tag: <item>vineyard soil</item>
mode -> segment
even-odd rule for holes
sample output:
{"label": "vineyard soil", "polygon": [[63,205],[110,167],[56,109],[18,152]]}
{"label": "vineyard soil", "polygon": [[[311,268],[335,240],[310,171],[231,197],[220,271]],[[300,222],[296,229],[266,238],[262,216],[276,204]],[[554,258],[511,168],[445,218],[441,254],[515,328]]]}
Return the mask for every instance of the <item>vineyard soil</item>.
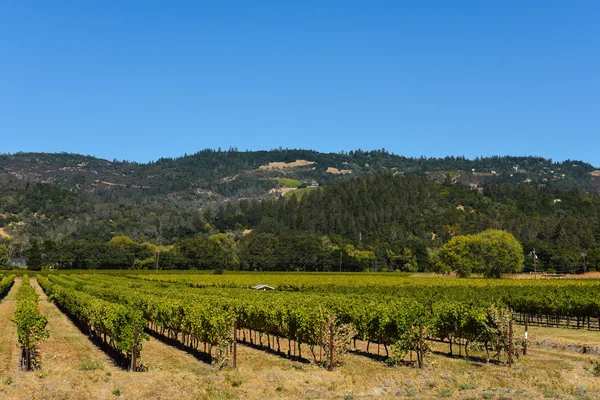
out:
{"label": "vineyard soil", "polygon": [[10,291],[0,304],[0,372],[10,370],[18,366],[19,357],[18,350],[16,346],[17,340],[17,331],[15,326],[10,320],[14,313],[16,305],[16,294],[21,284],[20,278],[17,278],[13,286]]}

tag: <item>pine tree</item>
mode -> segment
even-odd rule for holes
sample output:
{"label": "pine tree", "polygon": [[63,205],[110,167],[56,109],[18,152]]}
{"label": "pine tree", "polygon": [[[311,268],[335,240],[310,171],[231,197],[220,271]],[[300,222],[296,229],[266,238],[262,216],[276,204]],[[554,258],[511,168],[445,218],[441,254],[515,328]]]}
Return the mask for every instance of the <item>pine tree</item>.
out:
{"label": "pine tree", "polygon": [[32,239],[30,248],[28,252],[28,269],[33,270],[41,270],[42,264],[42,254],[40,249],[38,239]]}

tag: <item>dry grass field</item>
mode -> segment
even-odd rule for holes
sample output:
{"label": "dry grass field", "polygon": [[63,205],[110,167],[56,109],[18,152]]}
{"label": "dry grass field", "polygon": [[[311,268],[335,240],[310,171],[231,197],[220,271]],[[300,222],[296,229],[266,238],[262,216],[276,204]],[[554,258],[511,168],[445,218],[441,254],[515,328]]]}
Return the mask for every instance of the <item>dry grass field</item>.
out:
{"label": "dry grass field", "polygon": [[271,162],[266,165],[260,166],[259,169],[264,170],[275,170],[288,168],[303,167],[310,166],[316,163],[315,162],[304,160],[295,160],[297,161],[287,163],[283,162]]}
{"label": "dry grass field", "polygon": [[[146,372],[130,373],[119,368],[100,350],[52,303],[48,301],[33,278],[31,284],[41,292],[39,308],[48,319],[50,339],[41,345],[41,370],[26,373],[19,370],[16,330],[10,320],[19,281],[0,305],[0,398],[7,399],[368,399],[376,398],[459,399],[600,399],[600,379],[592,374],[592,361],[600,361],[600,356],[580,354],[573,352],[530,347],[528,356],[518,360],[513,367],[480,363],[433,353],[425,370],[421,370],[407,366],[390,367],[382,361],[356,354],[347,355],[343,364],[331,372],[310,363],[301,363],[243,345],[238,346],[238,368],[219,370],[185,352],[152,338],[144,344],[142,362],[147,368]],[[588,331],[530,327],[529,334],[531,341],[548,338],[558,342],[600,344],[600,333]],[[515,334],[523,334],[520,326]]]}

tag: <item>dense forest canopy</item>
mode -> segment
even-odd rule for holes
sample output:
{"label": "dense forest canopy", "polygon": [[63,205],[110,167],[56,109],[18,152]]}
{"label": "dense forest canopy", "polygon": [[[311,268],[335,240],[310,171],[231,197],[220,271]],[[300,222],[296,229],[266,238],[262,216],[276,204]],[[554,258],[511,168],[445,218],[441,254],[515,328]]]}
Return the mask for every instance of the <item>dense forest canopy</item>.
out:
{"label": "dense forest canopy", "polygon": [[[43,264],[66,268],[213,268],[337,270],[402,270],[429,269],[430,254],[457,235],[475,234],[490,228],[511,232],[524,247],[526,270],[532,268],[534,248],[538,256],[536,268],[567,272],[600,267],[600,203],[594,166],[578,161],[553,162],[539,157],[493,157],[470,160],[463,157],[429,158],[406,158],[383,150],[325,154],[309,150],[280,149],[269,151],[245,152],[230,150],[204,150],[192,155],[144,164],[124,161],[108,161],[81,155],[25,153],[0,156],[0,233],[12,258],[26,256],[38,238]],[[129,241],[115,241],[115,237],[128,237]]]}

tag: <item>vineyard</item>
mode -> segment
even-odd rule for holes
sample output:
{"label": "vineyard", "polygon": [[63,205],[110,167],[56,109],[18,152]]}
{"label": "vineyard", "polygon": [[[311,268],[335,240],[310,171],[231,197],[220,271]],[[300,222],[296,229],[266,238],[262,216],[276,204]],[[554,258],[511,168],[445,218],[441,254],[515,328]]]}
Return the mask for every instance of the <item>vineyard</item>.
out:
{"label": "vineyard", "polygon": [[[108,274],[67,274],[38,276],[41,286],[65,312],[77,320],[82,330],[107,347],[117,359],[126,360],[131,370],[139,370],[136,359],[140,354],[146,333],[188,350],[219,366],[236,365],[235,350],[238,341],[291,358],[310,361],[331,369],[347,350],[371,354],[371,349],[377,347],[377,353],[391,362],[407,362],[422,367],[425,363],[430,341],[447,344],[450,356],[458,348],[459,352],[484,354],[485,361],[504,362],[519,355],[521,338],[509,337],[510,320],[535,324],[559,325],[565,319],[574,321],[568,326],[597,330],[600,316],[600,283],[593,281],[505,281],[430,279],[395,277],[385,281],[377,277],[341,276],[317,277],[313,275],[217,275],[112,273]],[[250,289],[259,279],[266,280],[278,290],[264,292]]]}
{"label": "vineyard", "polygon": [[[322,371],[344,369],[351,360],[372,360],[393,369],[432,369],[438,357],[459,358],[489,366],[493,369],[504,369],[527,358],[527,340],[523,325],[560,327],[592,332],[600,330],[600,282],[593,280],[494,280],[438,278],[414,278],[393,274],[252,274],[161,273],[128,271],[89,272],[68,271],[37,273],[34,285],[26,274],[19,280],[13,319],[17,328],[23,371],[44,368],[44,360],[52,356],[43,352],[43,342],[48,339],[47,319],[38,310],[39,293],[43,294],[74,323],[79,332],[112,360],[125,373],[141,376],[160,360],[144,350],[154,341],[188,354],[216,371],[253,367],[245,356],[238,355],[251,349],[266,357],[277,357],[286,362],[312,366]],[[16,281],[13,274],[0,280],[0,294],[6,294]],[[265,291],[251,289],[260,282],[276,289]]]}

